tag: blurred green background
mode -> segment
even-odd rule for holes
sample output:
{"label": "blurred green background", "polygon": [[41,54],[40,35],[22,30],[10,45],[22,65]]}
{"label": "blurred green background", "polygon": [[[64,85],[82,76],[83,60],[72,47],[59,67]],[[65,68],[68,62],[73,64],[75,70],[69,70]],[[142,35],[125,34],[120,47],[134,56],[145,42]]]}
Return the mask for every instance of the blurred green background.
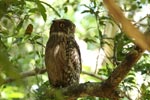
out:
{"label": "blurred green background", "polygon": [[[124,58],[127,53],[133,49],[133,44],[131,40],[126,37],[120,27],[117,27],[114,23],[112,19],[109,15],[107,10],[103,4],[103,0],[0,0],[0,100],[35,100],[39,99],[37,95],[39,95],[37,92],[39,87],[43,92],[44,90],[40,88],[45,82],[49,81],[46,73],[25,78],[19,79],[20,73],[30,71],[36,68],[45,68],[44,62],[44,58],[45,46],[49,36],[49,31],[52,20],[55,19],[64,18],[72,20],[76,25],[76,34],[75,32],[76,39],[80,47],[81,51],[83,66],[83,72],[81,75],[80,83],[88,82],[101,82],[106,79],[117,66]],[[121,100],[150,100],[150,58],[149,52],[145,52],[141,59],[137,63],[124,80],[120,83],[119,88],[122,91],[123,97]],[[124,13],[126,17],[130,20],[143,32],[150,28],[150,0],[116,0],[116,1]],[[79,100],[107,100],[106,98],[90,97],[79,98]],[[33,33],[26,33],[28,25],[32,29],[33,25]],[[4,83],[8,78],[12,78],[16,79],[16,81]]]}

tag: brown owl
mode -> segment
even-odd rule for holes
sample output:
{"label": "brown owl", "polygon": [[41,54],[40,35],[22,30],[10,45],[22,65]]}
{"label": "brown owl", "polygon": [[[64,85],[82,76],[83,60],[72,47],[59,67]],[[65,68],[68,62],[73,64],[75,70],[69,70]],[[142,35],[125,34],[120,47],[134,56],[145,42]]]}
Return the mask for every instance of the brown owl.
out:
{"label": "brown owl", "polygon": [[78,84],[79,82],[80,75],[81,69],[81,57],[79,47],[76,41],[75,40],[74,31],[75,33],[75,24],[73,24],[70,20],[64,19],[60,19],[56,20],[53,20],[53,22],[50,29],[50,36],[48,41],[46,45],[45,58],[46,69],[47,69],[50,84],[55,87],[65,87],[74,84]]}

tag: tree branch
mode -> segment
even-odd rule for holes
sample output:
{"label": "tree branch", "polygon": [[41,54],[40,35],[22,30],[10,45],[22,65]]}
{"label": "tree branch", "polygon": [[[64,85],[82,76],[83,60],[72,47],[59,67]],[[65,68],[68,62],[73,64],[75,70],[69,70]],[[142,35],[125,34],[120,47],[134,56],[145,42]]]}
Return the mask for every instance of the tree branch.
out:
{"label": "tree branch", "polygon": [[106,6],[109,12],[109,13],[113,18],[116,22],[121,24],[123,30],[127,36],[131,39],[132,39],[133,42],[141,48],[145,50],[149,50],[150,52],[150,46],[148,41],[147,40],[146,36],[144,36],[144,34],[137,29],[129,20],[128,21],[119,7],[115,2],[115,0],[103,0],[104,5]]}
{"label": "tree branch", "polygon": [[104,81],[105,79],[99,76],[92,73],[86,72],[87,71],[82,71],[81,74],[85,74],[92,77],[99,79],[99,80]]}
{"label": "tree branch", "polygon": [[[95,82],[90,83],[90,82],[74,85],[64,88],[59,89],[64,96],[66,98],[63,100],[72,100],[70,99],[86,96],[96,96],[104,98],[110,98],[108,99],[118,100],[120,98],[118,93],[117,93],[115,89],[124,78],[131,69],[133,66],[139,59],[143,53],[143,49],[142,51],[139,47],[136,47],[135,49],[128,53],[124,61],[114,70],[110,76],[105,82],[101,83],[98,82],[94,83]],[[20,74],[20,78],[25,78],[31,76],[37,75],[38,74],[42,74],[46,72],[46,68],[40,69],[37,68],[31,71],[27,72],[25,72]],[[8,79],[2,84],[7,83],[14,81],[16,79],[10,79],[12,78]],[[57,95],[58,92],[54,93],[53,91],[54,98],[56,94]],[[49,94],[48,97],[50,97]],[[49,91],[48,93],[50,93]]]}
{"label": "tree branch", "polygon": [[[139,59],[143,53],[143,49],[142,51],[139,47],[136,47],[136,48],[127,54],[127,55],[124,61],[122,61],[122,63],[114,70],[110,76],[106,81],[102,83],[96,82],[97,83],[92,82],[92,83],[89,82],[76,85],[75,85],[60,89],[62,94],[64,95],[65,99],[62,100],[71,100],[75,98],[87,96],[95,96],[99,97],[112,99],[115,100],[119,100],[120,97],[118,92],[116,92],[116,88],[119,84],[124,78],[131,69],[133,66]],[[53,95],[57,95],[58,92],[54,93],[53,91]],[[46,95],[51,95],[49,94],[48,94]],[[50,93],[49,91],[48,93]]]}
{"label": "tree branch", "polygon": [[39,69],[40,68],[36,68],[33,70],[29,71],[20,73],[20,76],[16,79],[12,78],[8,78],[1,84],[4,84],[12,82],[18,79],[26,78],[27,77],[34,76],[38,74],[42,74],[46,72],[46,69],[45,68]]}
{"label": "tree branch", "polygon": [[105,92],[102,87],[103,87],[104,84],[99,82],[86,82],[88,83],[84,83],[76,85],[75,85],[65,88],[62,89],[62,94],[65,95],[66,98],[63,100],[71,100],[75,98],[89,96],[95,96],[104,98],[108,98],[117,100],[119,97],[118,93],[115,91],[111,91],[111,95],[108,95],[106,90]]}
{"label": "tree branch", "polygon": [[[37,74],[42,74],[46,72],[46,68],[36,68],[30,71],[20,73],[20,77],[19,77],[16,79],[12,78],[8,78],[1,84],[5,84],[15,81],[15,80],[25,78],[32,76],[39,75]],[[87,71],[82,71],[82,74],[85,74],[98,79],[103,80],[104,80],[104,79],[92,73],[86,72]]]}
{"label": "tree branch", "polygon": [[109,78],[105,81],[103,86],[102,87],[104,91],[110,91],[110,94],[112,90],[113,91],[125,77],[131,69],[135,63],[139,60],[142,55],[144,51],[138,47],[135,48],[135,49],[128,53],[126,57],[118,67],[114,70]]}

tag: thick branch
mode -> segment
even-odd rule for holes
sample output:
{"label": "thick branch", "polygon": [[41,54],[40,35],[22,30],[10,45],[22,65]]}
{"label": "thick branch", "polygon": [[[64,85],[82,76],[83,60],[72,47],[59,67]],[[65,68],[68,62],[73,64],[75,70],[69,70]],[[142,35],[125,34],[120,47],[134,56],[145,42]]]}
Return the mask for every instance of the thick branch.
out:
{"label": "thick branch", "polygon": [[63,100],[72,100],[74,98],[86,96],[95,96],[99,97],[112,99],[114,100],[118,100],[120,98],[118,94],[115,90],[116,88],[119,84],[125,77],[129,71],[130,71],[133,66],[139,59],[143,53],[143,51],[137,47],[129,53],[126,57],[124,61],[122,61],[122,63],[113,71],[111,75],[105,82],[101,83],[96,83],[92,82],[92,83],[89,82],[77,85],[75,85],[65,88],[61,89],[62,93],[66,98]]}
{"label": "thick branch", "polygon": [[65,88],[62,89],[62,94],[66,96],[64,97],[68,97],[63,100],[67,100],[65,99],[69,100],[73,100],[71,99],[79,97],[91,96],[95,96],[104,98],[108,98],[117,100],[119,97],[118,93],[116,91],[112,91],[110,96],[109,94],[108,96],[107,91],[104,91],[102,87],[103,85],[103,83],[95,82],[89,83],[91,82],[86,82],[88,83],[84,83],[77,85],[75,85]]}
{"label": "thick branch", "polygon": [[110,92],[110,95],[112,90],[113,92],[114,90],[125,77],[131,69],[135,63],[139,60],[143,53],[143,49],[142,51],[139,47],[136,47],[135,49],[128,53],[124,61],[122,61],[122,63],[114,70],[109,78],[104,82],[103,87],[102,85],[103,91],[105,91]]}
{"label": "thick branch", "polygon": [[[115,90],[116,88],[119,84],[124,78],[131,69],[133,65],[137,62],[143,53],[143,51],[137,47],[129,53],[126,57],[124,61],[113,71],[111,75],[105,82],[101,83],[96,83],[92,82],[92,83],[89,82],[76,85],[75,85],[60,89],[65,98],[64,100],[68,100],[74,98],[86,96],[96,96],[104,98],[109,98],[114,100],[118,100],[119,98],[118,94]],[[36,75],[38,74],[42,74],[46,71],[45,67],[44,69],[36,69],[32,71],[28,72],[26,72],[22,73],[20,78],[23,78]],[[11,82],[15,80],[16,79],[8,79],[5,83]],[[58,92],[52,94],[57,95]],[[48,93],[50,93],[49,91]]]}
{"label": "thick branch", "polygon": [[123,30],[127,36],[133,40],[133,42],[141,48],[145,50],[150,50],[150,46],[148,41],[146,40],[150,40],[145,37],[147,36],[143,36],[145,35],[137,29],[129,20],[127,20],[120,8],[119,8],[117,4],[115,4],[115,0],[103,0],[104,3],[108,10],[110,14],[114,19],[117,23],[121,24]]}

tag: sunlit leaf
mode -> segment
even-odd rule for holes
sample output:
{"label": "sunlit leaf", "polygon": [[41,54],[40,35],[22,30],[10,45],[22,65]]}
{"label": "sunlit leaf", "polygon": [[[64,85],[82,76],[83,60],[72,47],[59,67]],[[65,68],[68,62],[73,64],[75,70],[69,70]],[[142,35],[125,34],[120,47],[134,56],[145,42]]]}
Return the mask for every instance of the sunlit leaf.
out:
{"label": "sunlit leaf", "polygon": [[24,21],[25,20],[21,20],[17,26],[16,30],[18,31],[22,28]]}
{"label": "sunlit leaf", "polygon": [[5,74],[6,76],[7,74],[7,77],[15,78],[15,79],[19,77],[19,75],[17,74],[19,74],[16,69],[15,69],[13,65],[10,61],[9,58],[9,56],[5,47],[4,46],[2,41],[0,41],[0,49],[1,47],[0,52],[0,68],[1,72]]}
{"label": "sunlit leaf", "polygon": [[61,16],[57,10],[52,6],[49,4],[45,2],[40,1],[42,2],[41,3],[45,4],[51,8],[55,13],[57,16],[61,17]]}
{"label": "sunlit leaf", "polygon": [[11,99],[15,99],[13,98],[17,99],[20,99],[24,97],[24,95],[21,91],[20,93],[21,89],[20,91],[19,88],[14,86],[15,87],[11,86],[13,87],[10,86],[8,86],[3,89],[3,93],[1,94],[4,94],[0,97],[4,98],[8,98],[10,100]]}
{"label": "sunlit leaf", "polygon": [[47,18],[46,11],[45,7],[43,6],[39,0],[36,0],[37,6],[38,6],[38,10],[39,10],[44,20],[45,22]]}
{"label": "sunlit leaf", "polygon": [[33,8],[29,10],[29,12],[34,13],[38,11],[38,8]]}

